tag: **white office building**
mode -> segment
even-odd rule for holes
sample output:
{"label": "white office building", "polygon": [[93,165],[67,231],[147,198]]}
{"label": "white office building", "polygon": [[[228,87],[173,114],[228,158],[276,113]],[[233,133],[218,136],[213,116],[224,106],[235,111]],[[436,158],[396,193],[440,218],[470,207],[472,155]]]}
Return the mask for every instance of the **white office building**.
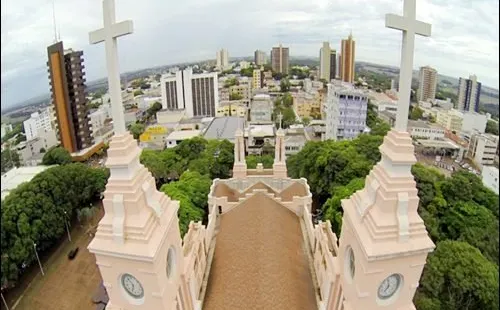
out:
{"label": "white office building", "polygon": [[55,130],[50,130],[48,131],[43,128],[40,128],[35,138],[30,140],[24,141],[16,146],[17,152],[20,156],[20,160],[23,166],[35,166],[41,164],[43,158],[44,152],[43,150],[47,151],[52,147],[57,145],[58,141]]}
{"label": "white office building", "polygon": [[475,131],[479,132],[480,133],[484,133],[486,128],[487,120],[488,122],[487,115],[476,113],[478,112],[464,112],[463,115],[462,125],[461,132],[469,133]]}
{"label": "white office building", "polygon": [[495,167],[491,166],[485,166],[484,168],[483,166],[482,175],[481,173],[483,185],[488,188],[495,192],[498,196],[499,192],[499,169]]}
{"label": "white office building", "polygon": [[38,112],[32,113],[29,119],[23,122],[26,137],[28,141],[33,139],[37,137],[40,129],[47,131],[53,130],[51,123],[51,114],[50,109],[51,108],[47,107]]}
{"label": "white office building", "polygon": [[218,86],[218,81],[217,72],[209,73],[193,74],[191,68],[188,68],[177,72],[172,76],[162,77],[161,81],[162,99],[162,106],[164,110],[186,110],[186,117],[215,117],[219,103]]}
{"label": "white office building", "polygon": [[408,124],[407,128],[412,138],[421,139],[436,140],[440,140],[444,139],[445,135],[445,131],[442,127],[428,123],[424,121],[420,121],[408,120]]}
{"label": "white office building", "polygon": [[150,108],[156,102],[162,102],[162,97],[152,97],[144,95],[140,95],[135,97],[135,102],[137,106],[137,108],[146,110]]}
{"label": "white office building", "polygon": [[366,94],[360,90],[354,88],[351,84],[336,81],[333,83],[328,84],[328,88],[327,97],[324,108],[326,112],[326,126],[325,139],[341,140],[346,139],[353,139],[363,132],[366,128],[366,120],[368,99]]}
{"label": "white office building", "polygon": [[250,120],[253,122],[271,122],[272,120],[273,103],[270,96],[266,94],[259,94],[253,97],[250,109]]}
{"label": "white office building", "polygon": [[467,157],[473,161],[477,166],[482,167],[486,165],[493,165],[495,158],[499,153],[499,137],[491,134],[478,133],[471,136],[469,144],[467,153]]}
{"label": "white office building", "polygon": [[105,126],[105,122],[108,117],[107,111],[104,109],[98,109],[89,114],[90,123],[92,128],[92,133],[95,139],[96,138],[100,135],[100,134],[102,130]]}

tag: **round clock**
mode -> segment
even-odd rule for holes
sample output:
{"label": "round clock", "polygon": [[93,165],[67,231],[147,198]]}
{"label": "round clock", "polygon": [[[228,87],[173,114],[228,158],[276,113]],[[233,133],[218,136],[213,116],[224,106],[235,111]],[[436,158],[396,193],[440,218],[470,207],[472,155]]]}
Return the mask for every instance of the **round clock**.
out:
{"label": "round clock", "polygon": [[399,274],[393,274],[383,280],[379,287],[378,292],[378,298],[382,300],[386,300],[390,298],[398,291],[401,286],[402,282],[402,276]]}
{"label": "round clock", "polygon": [[133,276],[127,273],[126,273],[121,276],[121,284],[123,288],[128,295],[135,299],[140,299],[144,297],[144,290],[141,283]]}

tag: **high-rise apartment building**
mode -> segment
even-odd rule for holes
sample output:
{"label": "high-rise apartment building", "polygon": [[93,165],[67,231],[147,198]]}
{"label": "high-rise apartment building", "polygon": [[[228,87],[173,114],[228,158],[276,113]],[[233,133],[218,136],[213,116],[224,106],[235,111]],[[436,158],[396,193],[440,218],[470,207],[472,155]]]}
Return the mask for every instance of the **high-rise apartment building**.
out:
{"label": "high-rise apartment building", "polygon": [[32,113],[29,119],[28,119],[23,122],[23,126],[27,141],[29,141],[39,136],[39,130],[43,129],[45,131],[52,131],[51,116],[51,108],[47,107],[38,112]]}
{"label": "high-rise apartment building", "polygon": [[326,81],[330,81],[330,53],[331,51],[329,42],[323,42],[323,44],[321,48],[320,49],[320,58],[319,75],[320,79],[325,79]]}
{"label": "high-rise apartment building", "polygon": [[417,94],[418,101],[425,101],[434,100],[435,98],[437,83],[437,70],[429,66],[425,66],[420,68],[419,75],[419,86]]}
{"label": "high-rise apartment building", "polygon": [[355,42],[352,37],[352,32],[348,38],[341,41],[341,56],[340,79],[345,82],[352,83],[354,82],[355,70]]}
{"label": "high-rise apartment building", "polygon": [[272,70],[279,73],[288,74],[289,70],[289,48],[287,47],[283,47],[281,44],[277,47],[273,47],[271,51],[271,60]]}
{"label": "high-rise apartment building", "polygon": [[211,73],[193,74],[191,68],[187,68],[176,72],[174,76],[162,77],[161,81],[162,99],[162,108],[168,110],[185,110],[188,117],[196,117],[215,116],[217,109],[219,100],[218,91],[218,78],[215,72]]}
{"label": "high-rise apartment building", "polygon": [[226,49],[222,49],[216,52],[216,68],[220,70],[227,70],[229,67],[229,55],[227,50]]}
{"label": "high-rise apartment building", "polygon": [[264,72],[263,68],[259,69],[255,69],[253,70],[252,85],[252,89],[259,89],[263,87],[264,77]]}
{"label": "high-rise apartment building", "polygon": [[335,49],[331,49],[330,52],[330,80],[335,79],[337,76],[337,52]]}
{"label": "high-rise apartment building", "polygon": [[260,66],[266,64],[266,56],[265,52],[260,50],[256,50],[254,53],[254,63],[258,66]]}
{"label": "high-rise apartment building", "polygon": [[366,127],[366,122],[368,98],[363,92],[344,82],[336,81],[333,83],[328,84],[328,91],[324,109],[326,113],[326,127],[325,138],[335,140],[352,139],[356,137],[364,131]]}
{"label": "high-rise apartment building", "polygon": [[63,46],[63,42],[57,42],[47,48],[48,54],[48,60],[49,76],[52,96],[52,100],[56,117],[57,136],[62,146],[71,153],[80,151],[93,145],[93,140],[88,115],[86,93],[85,77],[82,51],[64,50]]}
{"label": "high-rise apartment building", "polygon": [[461,78],[459,79],[458,100],[457,105],[457,109],[462,111],[479,112],[479,107],[481,87],[481,83],[477,81],[477,77],[474,75],[470,75],[469,79]]}
{"label": "high-rise apartment building", "polygon": [[320,49],[320,64],[319,73],[320,79],[326,79],[324,80],[329,81],[336,78],[337,63],[336,50],[330,48],[329,42],[323,42],[323,46]]}

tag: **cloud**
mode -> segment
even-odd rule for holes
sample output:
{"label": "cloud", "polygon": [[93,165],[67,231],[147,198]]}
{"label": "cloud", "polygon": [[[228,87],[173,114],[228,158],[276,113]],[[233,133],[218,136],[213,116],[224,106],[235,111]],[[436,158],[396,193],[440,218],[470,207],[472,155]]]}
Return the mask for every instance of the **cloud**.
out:
{"label": "cloud", "polygon": [[[386,13],[402,14],[402,0],[308,0],[259,0],[249,1],[219,0],[147,1],[138,5],[136,0],[116,0],[116,20],[132,19],[134,23],[134,34],[119,39],[120,68],[122,72],[153,66],[214,58],[216,50],[223,47],[228,49],[231,56],[250,56],[255,49],[270,50],[272,46],[280,42],[290,47],[290,56],[318,56],[322,41],[330,41],[333,48],[340,49],[340,40],[352,32],[356,42],[356,59],[397,66],[400,60],[401,32],[384,27],[384,18]],[[414,67],[432,65],[442,74],[458,77],[474,74],[486,85],[498,88],[499,80],[498,68],[499,62],[499,25],[498,0],[466,0],[419,0],[417,4],[417,19],[432,23],[432,36],[428,38],[416,37]],[[11,106],[35,96],[48,93],[49,88],[46,68],[47,56],[46,47],[54,41],[52,0],[6,0],[1,2],[2,44],[1,48],[2,106]],[[66,48],[80,49],[84,51],[87,81],[105,77],[105,55],[103,45],[88,45],[88,32],[102,27],[102,2],[98,0],[83,1],[69,0],[55,0],[57,25]]]}

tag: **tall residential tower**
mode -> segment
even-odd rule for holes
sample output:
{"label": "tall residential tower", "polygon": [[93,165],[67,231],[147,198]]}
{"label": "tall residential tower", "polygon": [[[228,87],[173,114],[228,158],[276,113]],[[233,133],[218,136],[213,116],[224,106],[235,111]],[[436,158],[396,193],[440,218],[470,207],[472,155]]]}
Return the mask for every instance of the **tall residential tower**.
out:
{"label": "tall residential tower", "polygon": [[427,101],[435,99],[436,90],[437,84],[437,70],[429,66],[425,66],[420,68],[419,75],[419,86],[417,95],[419,101]]}
{"label": "tall residential tower", "polygon": [[258,66],[260,66],[266,64],[266,56],[265,52],[260,50],[256,50],[254,53],[254,63]]}
{"label": "tall residential tower", "polygon": [[227,70],[229,67],[229,57],[228,52],[226,49],[222,49],[216,52],[216,68],[222,71],[225,70]]}
{"label": "tall residential tower", "polygon": [[68,152],[72,153],[80,151],[93,145],[93,139],[92,137],[87,108],[85,77],[82,51],[64,50],[62,40],[48,47],[48,63],[47,61],[53,103],[56,116],[57,132],[58,138],[61,144]]}
{"label": "tall residential tower", "polygon": [[288,74],[289,68],[289,49],[288,47],[284,47],[280,44],[278,47],[273,47],[271,51],[271,62],[273,71],[285,74]]}
{"label": "tall residential tower", "polygon": [[458,110],[462,111],[479,112],[479,107],[481,87],[481,83],[477,81],[477,77],[474,75],[470,75],[469,79],[461,78],[459,80],[458,98],[457,107]]}
{"label": "tall residential tower", "polygon": [[352,37],[352,32],[347,39],[343,39],[341,43],[341,56],[340,79],[345,82],[352,83],[354,82],[355,70],[355,42]]}
{"label": "tall residential tower", "polygon": [[336,65],[337,59],[336,54],[336,50],[330,48],[329,42],[323,42],[323,46],[320,50],[320,69],[319,76],[320,74],[320,79],[324,79],[329,82],[331,79],[335,79],[336,75]]}

